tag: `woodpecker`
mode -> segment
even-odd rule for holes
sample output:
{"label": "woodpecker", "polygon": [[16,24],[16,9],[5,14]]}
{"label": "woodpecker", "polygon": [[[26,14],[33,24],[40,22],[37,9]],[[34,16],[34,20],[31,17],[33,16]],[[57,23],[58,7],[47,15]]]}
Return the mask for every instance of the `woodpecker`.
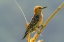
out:
{"label": "woodpecker", "polygon": [[34,31],[37,31],[35,30],[39,28],[38,27],[42,24],[43,20],[43,17],[42,10],[48,7],[36,6],[35,5],[34,11],[34,15],[31,20],[28,26],[24,36],[22,39],[24,39],[26,36]]}

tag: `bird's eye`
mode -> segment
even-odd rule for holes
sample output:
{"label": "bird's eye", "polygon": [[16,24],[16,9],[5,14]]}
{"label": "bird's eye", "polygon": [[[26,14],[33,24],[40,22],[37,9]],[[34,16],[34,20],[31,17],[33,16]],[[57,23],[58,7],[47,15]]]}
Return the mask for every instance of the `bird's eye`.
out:
{"label": "bird's eye", "polygon": [[38,8],[41,9],[41,7]]}

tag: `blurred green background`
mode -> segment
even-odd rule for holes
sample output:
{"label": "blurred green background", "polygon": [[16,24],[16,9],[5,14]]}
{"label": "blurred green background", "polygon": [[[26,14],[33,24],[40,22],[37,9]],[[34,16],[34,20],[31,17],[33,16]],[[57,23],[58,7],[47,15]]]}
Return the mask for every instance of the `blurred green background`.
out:
{"label": "blurred green background", "polygon": [[[25,39],[21,41],[21,40],[23,37],[26,29],[25,28],[25,23],[26,23],[21,11],[20,10],[16,4],[15,4],[14,0],[0,0],[0,42],[26,42],[26,40]],[[51,20],[47,25],[44,30],[43,30],[41,34],[43,35],[41,36],[39,36],[37,40],[42,39],[45,41],[43,42],[64,42],[64,6]],[[53,13],[62,2],[64,2],[64,0],[16,0],[18,3],[22,8],[25,14],[28,21],[29,23],[31,19],[31,17],[32,17],[34,13],[33,12],[33,8],[38,5],[43,6],[47,6],[47,8],[42,11],[44,12],[42,12],[44,16],[44,21],[43,19],[44,23],[48,17]]]}

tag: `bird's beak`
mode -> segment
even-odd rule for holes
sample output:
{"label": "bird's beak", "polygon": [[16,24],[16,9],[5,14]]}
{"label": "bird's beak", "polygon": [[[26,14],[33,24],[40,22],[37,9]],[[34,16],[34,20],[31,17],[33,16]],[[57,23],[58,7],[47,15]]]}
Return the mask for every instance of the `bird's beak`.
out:
{"label": "bird's beak", "polygon": [[48,7],[46,7],[41,8],[44,9]]}

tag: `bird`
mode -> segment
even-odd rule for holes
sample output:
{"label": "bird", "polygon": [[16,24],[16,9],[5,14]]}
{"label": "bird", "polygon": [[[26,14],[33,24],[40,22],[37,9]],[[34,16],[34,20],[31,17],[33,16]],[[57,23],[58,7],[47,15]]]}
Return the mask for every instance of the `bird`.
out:
{"label": "bird", "polygon": [[36,6],[34,8],[34,16],[32,17],[30,22],[28,26],[27,25],[27,29],[23,38],[22,39],[22,40],[29,34],[37,30],[40,25],[41,25],[43,21],[43,17],[42,10],[48,7]]}

